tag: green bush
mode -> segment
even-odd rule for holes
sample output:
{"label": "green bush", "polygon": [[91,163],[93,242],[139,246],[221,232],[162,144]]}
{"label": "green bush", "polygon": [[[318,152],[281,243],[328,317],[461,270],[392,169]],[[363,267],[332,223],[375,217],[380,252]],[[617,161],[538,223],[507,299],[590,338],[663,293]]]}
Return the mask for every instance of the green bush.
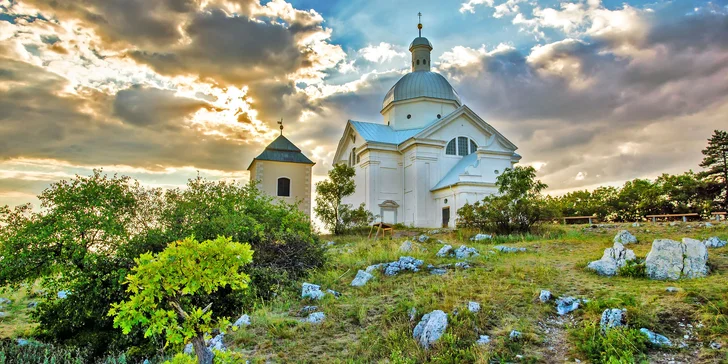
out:
{"label": "green bush", "polygon": [[586,358],[595,363],[624,363],[647,362],[645,353],[647,352],[648,342],[647,337],[638,330],[629,328],[614,328],[603,332],[597,322],[590,322],[569,330],[569,336],[576,349],[583,354]]}
{"label": "green bush", "polygon": [[626,261],[625,265],[619,268],[617,274],[620,276],[635,278],[646,278],[646,267],[644,259],[636,259],[634,260]]}

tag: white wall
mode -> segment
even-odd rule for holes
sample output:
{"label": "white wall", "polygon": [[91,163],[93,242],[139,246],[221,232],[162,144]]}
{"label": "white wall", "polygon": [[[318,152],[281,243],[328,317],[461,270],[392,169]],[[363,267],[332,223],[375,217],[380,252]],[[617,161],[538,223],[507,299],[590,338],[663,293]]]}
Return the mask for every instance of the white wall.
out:
{"label": "white wall", "polygon": [[[457,105],[452,101],[439,101],[436,99],[415,99],[400,101],[392,104],[383,114],[385,125],[388,121],[391,128],[398,130],[421,128],[437,120],[438,113],[443,118],[455,110]],[[409,120],[406,115],[412,115]]]}
{"label": "white wall", "polygon": [[[258,186],[261,191],[273,197],[275,201],[284,201],[288,203],[294,203],[300,200],[299,209],[310,216],[311,214],[311,177],[312,165],[300,163],[292,163],[272,161],[254,160],[251,170],[255,174],[250,176],[258,181]],[[290,179],[290,197],[281,197],[277,196],[277,182],[280,177],[285,177]]]}

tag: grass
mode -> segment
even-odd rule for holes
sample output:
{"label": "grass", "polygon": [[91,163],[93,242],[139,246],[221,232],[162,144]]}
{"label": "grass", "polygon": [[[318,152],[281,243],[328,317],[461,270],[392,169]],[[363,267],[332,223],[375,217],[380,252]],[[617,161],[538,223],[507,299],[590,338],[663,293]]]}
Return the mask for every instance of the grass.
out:
{"label": "grass", "polygon": [[[548,228],[540,235],[499,236],[488,242],[469,242],[475,232],[462,230],[433,236],[428,242],[415,244],[412,253],[400,253],[398,249],[405,238],[372,241],[359,236],[323,237],[336,243],[329,248],[329,264],[305,280],[344,293],[337,299],[329,295],[317,302],[300,299],[300,292],[283,293],[273,301],[261,303],[251,312],[252,325],[227,335],[227,344],[236,354],[252,361],[357,363],[380,362],[403,363],[439,362],[561,362],[568,358],[598,362],[651,361],[666,351],[647,346],[635,332],[644,326],[679,343],[685,333],[681,323],[696,326],[696,337],[688,341],[689,349],[667,352],[680,361],[710,363],[728,359],[728,248],[710,249],[711,274],[708,278],[673,282],[661,282],[640,278],[639,266],[617,277],[601,277],[585,269],[587,262],[600,258],[618,230],[627,229],[638,237],[639,243],[627,246],[642,259],[649,252],[653,239],[690,237],[703,239],[713,235],[728,239],[728,227],[724,224],[708,229],[681,224],[674,226],[645,224],[639,227],[624,225],[590,228],[586,224]],[[426,269],[416,273],[406,272],[390,278],[379,273],[363,287],[356,288],[348,286],[358,270],[377,263],[393,261],[406,254],[435,265],[458,262],[453,258],[439,258],[434,255],[441,246],[439,240],[457,247],[463,244],[479,249],[481,256],[470,259],[471,268],[467,270],[450,270],[443,276],[430,275]],[[412,331],[422,315],[436,309],[448,312],[448,327],[445,335],[429,350],[421,349],[412,337]],[[589,302],[568,318],[557,317],[553,304],[543,304],[538,301],[540,289],[548,289],[555,295],[588,298]],[[0,322],[0,331],[4,337],[24,336],[32,325],[27,323],[26,298],[19,296],[10,322]],[[605,336],[599,330],[598,321],[605,308],[626,308],[629,327]],[[299,322],[306,315],[300,311],[306,305],[315,305],[327,316],[323,324],[315,325]],[[489,253],[496,243],[528,248],[526,253]],[[481,311],[473,314],[467,311],[467,301],[480,302]],[[490,335],[491,343],[482,347],[474,343],[480,335]],[[520,331],[523,338],[515,341],[507,338],[512,329]],[[717,351],[708,347],[710,342],[722,343],[723,348]],[[665,292],[667,286],[680,287],[677,293]],[[414,307],[418,312],[411,322],[408,312]]]}

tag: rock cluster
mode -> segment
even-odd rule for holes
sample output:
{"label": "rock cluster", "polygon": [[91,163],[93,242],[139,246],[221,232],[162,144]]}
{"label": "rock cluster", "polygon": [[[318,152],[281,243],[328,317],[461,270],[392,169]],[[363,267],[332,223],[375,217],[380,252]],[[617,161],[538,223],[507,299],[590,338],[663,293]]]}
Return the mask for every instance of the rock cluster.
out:
{"label": "rock cluster", "polygon": [[647,276],[651,279],[660,280],[676,280],[682,278],[690,278],[703,277],[708,274],[707,259],[708,261],[708,252],[704,243],[694,239],[685,238],[680,242],[668,239],[658,239],[653,242],[651,251],[647,255],[645,263]]}
{"label": "rock cluster", "polygon": [[466,259],[471,257],[475,257],[479,256],[479,255],[478,251],[474,248],[463,245],[456,249],[454,253],[456,258],[459,259]]}
{"label": "rock cluster", "polygon": [[708,248],[718,248],[726,246],[728,243],[724,240],[722,240],[717,237],[713,236],[703,241],[703,244]]}
{"label": "rock cluster", "polygon": [[415,258],[407,256],[402,256],[397,261],[386,263],[380,263],[368,266],[365,271],[365,273],[371,273],[377,270],[384,269],[384,274],[388,276],[396,275],[402,271],[410,270],[409,271],[417,272],[424,262]]}
{"label": "rock cluster", "polygon": [[619,244],[625,245],[633,243],[637,243],[637,238],[628,231],[626,230],[620,230],[615,236],[613,240],[614,243],[621,243]]}
{"label": "rock cluster", "polygon": [[603,256],[600,260],[590,262],[586,268],[593,270],[600,275],[607,276],[614,276],[622,266],[626,265],[627,261],[633,260],[637,259],[635,253],[631,250],[625,248],[620,242],[615,242],[612,248],[605,249]]}
{"label": "rock cluster", "polygon": [[500,245],[496,245],[498,246],[494,246],[494,249],[504,253],[524,252],[528,249],[524,248],[521,248],[511,247]]}
{"label": "rock cluster", "polygon": [[444,334],[447,327],[447,316],[442,310],[436,310],[424,315],[421,320],[416,326],[413,332],[413,337],[422,347],[427,349]]}
{"label": "rock cluster", "polygon": [[352,282],[351,281],[351,286],[358,287],[359,287],[363,286],[371,279],[375,277],[371,274],[361,270],[360,269]]}

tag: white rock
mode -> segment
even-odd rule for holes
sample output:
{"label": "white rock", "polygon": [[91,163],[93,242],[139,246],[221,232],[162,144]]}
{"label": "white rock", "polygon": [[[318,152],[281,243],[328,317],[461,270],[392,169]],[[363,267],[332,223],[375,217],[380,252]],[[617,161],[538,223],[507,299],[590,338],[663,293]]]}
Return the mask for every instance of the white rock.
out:
{"label": "white rock", "polygon": [[314,312],[310,314],[309,314],[305,321],[309,323],[316,324],[323,322],[325,318],[325,314],[322,312]]}
{"label": "white rock", "polygon": [[430,239],[429,236],[423,234],[418,237],[418,241],[421,243],[425,243],[426,242]]}
{"label": "white rock", "polygon": [[187,343],[189,344],[186,344],[183,350],[183,353],[186,354],[192,354],[194,351],[194,347],[192,343]]}
{"label": "white rock", "polygon": [[708,250],[702,242],[692,239],[685,238],[681,243],[670,239],[658,239],[653,242],[651,251],[648,254],[645,261],[647,276],[652,279],[659,280],[676,280],[680,278],[692,278],[705,276],[708,272],[707,262],[708,258]]}
{"label": "white rock", "polygon": [[360,269],[352,282],[351,281],[351,286],[358,287],[359,287],[363,286],[371,279],[375,277],[371,274],[361,270]]}
{"label": "white rock", "polygon": [[478,251],[474,248],[463,245],[456,249],[455,251],[455,255],[457,259],[466,259],[471,257],[475,257],[479,256],[479,255]]}
{"label": "white rock", "polygon": [[500,245],[499,245],[492,247],[495,249],[501,252],[505,253],[524,252],[526,251],[526,248],[521,248],[511,247]]}
{"label": "white rock", "polygon": [[408,315],[409,313],[410,322],[414,321],[417,314],[417,309],[414,307],[413,307],[409,310]]}
{"label": "white rock", "polygon": [[12,302],[11,300],[6,298],[1,298],[0,296],[0,305],[6,305],[11,303]]}
{"label": "white rock", "polygon": [[384,274],[388,276],[396,275],[402,271],[406,271],[407,270],[415,272],[419,271],[419,267],[424,263],[422,260],[419,260],[412,257],[404,256],[406,257],[400,257],[398,261],[392,262],[386,264]]}
{"label": "white rock", "polygon": [[479,233],[469,239],[472,241],[479,241],[492,239],[492,235],[486,234],[481,234]]}
{"label": "white rock", "polygon": [[645,328],[641,328],[640,330],[643,334],[647,336],[648,340],[654,345],[663,347],[664,346],[668,347],[672,345],[671,341],[666,337],[662,335],[652,332],[652,331]]}
{"label": "white rock", "polygon": [[563,297],[556,300],[557,313],[562,316],[575,310],[579,308],[581,300],[573,297]]}
{"label": "white rock", "polygon": [[251,320],[249,315],[245,314],[244,314],[238,318],[233,325],[234,327],[238,327],[247,326],[251,325]]}
{"label": "white rock", "polygon": [[20,338],[19,337],[16,341],[17,345],[20,346],[25,346],[31,343],[30,342],[30,341],[26,339]]}
{"label": "white rock", "polygon": [[679,288],[675,287],[668,287],[667,286],[666,291],[672,293],[679,292]]}
{"label": "white rock", "polygon": [[0,311],[0,318],[4,318],[9,317],[9,314],[5,312]]}
{"label": "white rock", "polygon": [[603,255],[600,260],[590,262],[586,268],[593,270],[600,275],[607,276],[612,276],[616,275],[619,269],[628,263],[626,262],[628,261],[637,259],[635,253],[631,250],[625,248],[620,242],[615,242],[612,248],[606,248]]}
{"label": "white rock", "polygon": [[479,303],[478,302],[470,301],[468,304],[468,310],[471,312],[476,313],[480,311],[481,309],[481,307]]}
{"label": "white rock", "polygon": [[716,342],[714,341],[709,344],[710,348],[714,350],[718,350],[723,346],[718,342]]}
{"label": "white rock", "polygon": [[459,262],[455,263],[455,265],[456,268],[465,269],[469,269],[470,267],[470,265],[466,262]]}
{"label": "white rock", "polygon": [[303,283],[302,288],[302,298],[307,298],[315,300],[318,300],[324,297],[325,294],[321,290],[320,286],[318,285],[307,283]]}
{"label": "white rock", "polygon": [[436,254],[437,257],[445,257],[449,255],[452,250],[452,246],[447,244],[443,246]]}
{"label": "white rock", "polygon": [[626,309],[605,309],[602,314],[600,322],[600,326],[602,330],[606,330],[617,327],[621,327],[625,325],[625,317]]}
{"label": "white rock", "polygon": [[614,243],[619,243],[624,245],[633,243],[637,243],[637,238],[628,231],[626,230],[620,230],[615,236],[613,240]]}
{"label": "white rock", "polygon": [[632,225],[632,227],[640,227],[640,224],[638,222],[634,222]]}
{"label": "white rock", "polygon": [[703,241],[703,243],[706,247],[711,248],[718,248],[726,246],[728,243],[724,240],[722,240],[717,237],[713,236]]}
{"label": "white rock", "polygon": [[447,273],[447,270],[443,268],[433,268],[429,270],[430,274],[435,275],[441,276]]}
{"label": "white rock", "polygon": [[69,294],[69,292],[64,290],[57,292],[57,297],[60,299],[66,299]]}
{"label": "white rock", "polygon": [[380,264],[376,264],[368,266],[365,270],[366,273],[371,273],[377,270],[381,270],[380,269],[387,264],[383,263],[378,263]]}
{"label": "white rock", "polygon": [[521,332],[520,332],[516,330],[512,330],[509,335],[509,338],[512,340],[517,340],[521,338],[522,336]]}
{"label": "white rock", "polygon": [[479,339],[476,342],[476,344],[481,345],[487,345],[489,342],[490,344],[490,337],[487,335],[480,335]]}
{"label": "white rock", "polygon": [[551,299],[552,295],[550,291],[548,290],[541,290],[539,297],[540,302],[545,303],[549,301]]}
{"label": "white rock", "polygon": [[712,223],[708,222],[706,222],[704,226],[707,228],[710,228],[714,226]]}
{"label": "white rock", "polygon": [[436,310],[424,315],[413,331],[413,336],[422,347],[427,349],[443,335],[447,327],[447,316],[442,310]]}
{"label": "white rock", "polygon": [[209,342],[208,348],[209,350],[226,351],[227,349],[223,341],[225,333],[221,333],[217,335]]}

